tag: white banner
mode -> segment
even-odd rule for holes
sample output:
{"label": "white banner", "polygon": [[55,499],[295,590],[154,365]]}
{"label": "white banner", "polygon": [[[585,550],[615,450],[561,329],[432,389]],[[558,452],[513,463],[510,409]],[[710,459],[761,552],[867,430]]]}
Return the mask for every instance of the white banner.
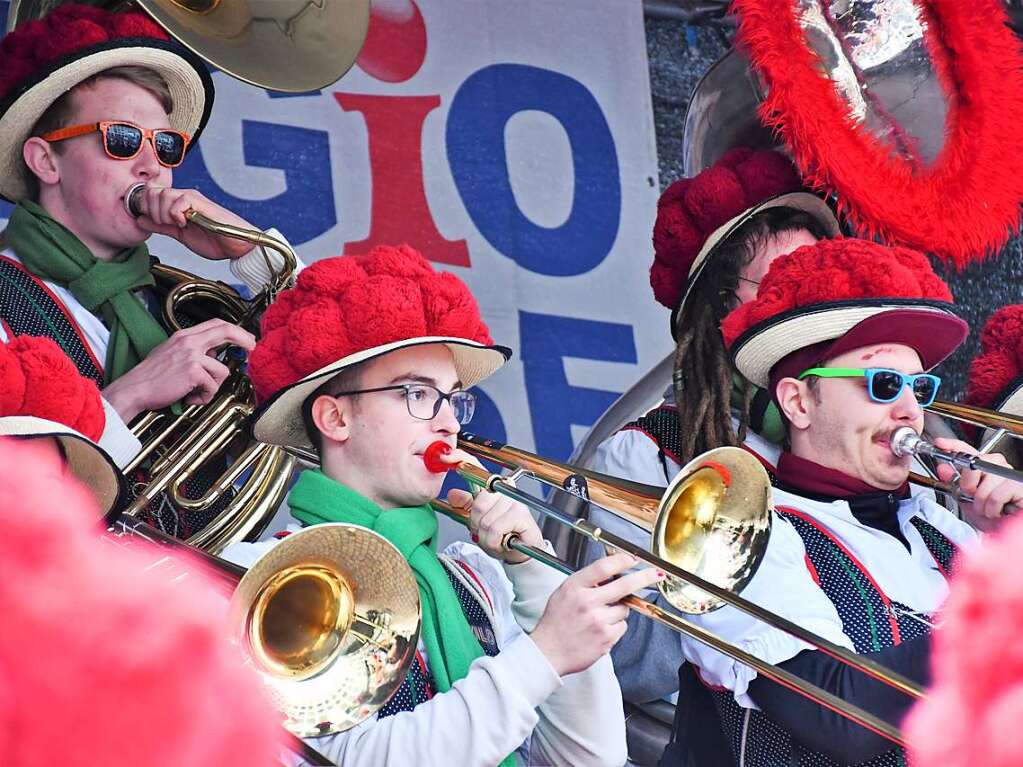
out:
{"label": "white banner", "polygon": [[[512,362],[484,385],[472,431],[562,460],[612,400],[670,349],[667,312],[654,303],[647,279],[652,253],[650,239],[659,187],[642,9],[640,0],[375,0],[371,35],[355,69],[323,92],[293,96],[274,95],[216,72],[217,102],[205,134],[175,176],[175,186],[193,187],[262,228],[278,227],[307,264],[330,255],[365,252],[374,245],[407,242],[469,283],[496,341],[516,350]],[[163,259],[207,276],[230,280],[226,267],[199,259],[171,240],[155,237],[150,248]]]}

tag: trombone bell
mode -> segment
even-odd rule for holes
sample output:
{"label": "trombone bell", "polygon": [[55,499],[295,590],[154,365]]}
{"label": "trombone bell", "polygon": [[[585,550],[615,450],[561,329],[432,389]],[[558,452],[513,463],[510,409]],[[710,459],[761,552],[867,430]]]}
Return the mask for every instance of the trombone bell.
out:
{"label": "trombone bell", "polygon": [[287,569],[268,580],[260,590],[249,616],[247,631],[249,644],[257,655],[257,661],[278,677],[305,679],[315,675],[332,663],[354,618],[354,594],[351,584],[336,571],[317,565],[304,565]]}
{"label": "trombone bell", "polygon": [[[766,471],[757,459],[745,450],[735,447],[722,447],[704,453],[683,467],[662,498],[652,537],[652,554],[723,588],[739,594],[754,575],[765,553],[771,526],[771,485]],[[659,584],[660,591],[674,607],[687,614],[702,614],[723,606],[726,602],[680,579],[670,576]]]}
{"label": "trombone bell", "polygon": [[259,673],[275,706],[284,716],[283,726],[301,738],[349,730],[382,707],[401,685],[416,650],[420,625],[419,589],[410,567],[396,548],[384,538],[361,526],[330,523],[318,524],[292,534],[264,554],[243,576],[232,596],[230,611],[236,634]]}

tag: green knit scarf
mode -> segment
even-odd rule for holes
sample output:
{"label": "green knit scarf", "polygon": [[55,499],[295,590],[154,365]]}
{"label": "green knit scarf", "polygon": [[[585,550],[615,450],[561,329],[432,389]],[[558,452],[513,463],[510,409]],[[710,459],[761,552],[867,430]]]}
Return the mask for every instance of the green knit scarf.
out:
{"label": "green knit scarf", "polygon": [[111,333],[104,368],[106,383],[111,382],[139,363],[159,344],[167,339],[167,333],[133,294],[134,290],[154,284],[147,246],[143,244],[118,252],[110,262],[98,260],[76,235],[54,219],[39,204],[24,200],[18,202],[9,220],[4,239],[27,269],[36,276],[67,288],[84,307],[100,317]]}

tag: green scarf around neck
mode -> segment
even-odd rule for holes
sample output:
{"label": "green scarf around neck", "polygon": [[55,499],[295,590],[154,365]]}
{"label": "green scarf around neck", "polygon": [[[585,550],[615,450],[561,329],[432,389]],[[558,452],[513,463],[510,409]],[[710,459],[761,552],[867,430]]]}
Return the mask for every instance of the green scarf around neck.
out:
{"label": "green scarf around neck", "polygon": [[[764,411],[761,425],[755,431],[765,439],[774,444],[782,445],[785,435],[785,427],[779,410],[772,397]],[[744,406],[746,380],[739,374],[734,372],[732,390],[730,400],[733,410],[741,410]],[[758,387],[754,387],[754,393],[758,392]]]}
{"label": "green scarf around neck", "polygon": [[[328,477],[319,470],[307,470],[302,473],[291,491],[288,502],[294,517],[307,525],[330,522],[354,524],[366,527],[378,533],[395,545],[411,566],[419,587],[422,609],[422,636],[437,689],[441,693],[450,690],[453,683],[466,676],[471,663],[484,653],[463,612],[454,589],[436,552],[437,516],[429,505],[385,510],[352,489]],[[516,761],[513,754],[500,763],[505,767],[513,767]]]}
{"label": "green scarf around neck", "polygon": [[38,204],[24,200],[18,202],[10,217],[3,239],[33,275],[66,287],[84,307],[101,318],[110,332],[104,371],[107,384],[116,379],[143,360],[157,345],[167,339],[167,333],[134,295],[132,291],[154,284],[147,246],[143,244],[118,252],[110,262],[98,260],[75,234],[54,219]]}

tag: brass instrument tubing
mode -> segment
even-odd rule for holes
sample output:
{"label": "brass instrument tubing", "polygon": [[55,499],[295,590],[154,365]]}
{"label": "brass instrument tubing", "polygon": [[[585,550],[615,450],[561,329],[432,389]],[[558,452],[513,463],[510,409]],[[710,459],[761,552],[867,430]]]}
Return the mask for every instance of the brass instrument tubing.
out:
{"label": "brass instrument tubing", "polygon": [[[492,492],[499,492],[530,507],[537,511],[562,523],[591,539],[631,554],[639,559],[699,588],[744,612],[815,647],[834,659],[916,699],[924,699],[925,691],[919,684],[865,657],[856,654],[816,634],[793,622],[677,566],[672,562],[655,557],[643,548],[619,536],[609,533],[585,520],[574,518],[546,502],[519,490],[499,475],[494,475],[468,462],[462,462],[453,468],[468,482]],[[463,448],[471,453],[475,446],[467,443]],[[614,509],[608,509],[614,513],[619,513]]]}
{"label": "brass instrument tubing", "polygon": [[[765,677],[901,746],[906,745],[898,728],[874,715],[775,665],[768,663],[730,643],[713,633],[649,601],[630,594],[621,601],[633,611],[705,644],[730,657],[753,668]],[[568,575],[576,572],[567,562],[540,548],[523,543],[515,534],[504,543],[508,547]],[[433,509],[468,527],[468,512],[439,500],[432,502]]]}

